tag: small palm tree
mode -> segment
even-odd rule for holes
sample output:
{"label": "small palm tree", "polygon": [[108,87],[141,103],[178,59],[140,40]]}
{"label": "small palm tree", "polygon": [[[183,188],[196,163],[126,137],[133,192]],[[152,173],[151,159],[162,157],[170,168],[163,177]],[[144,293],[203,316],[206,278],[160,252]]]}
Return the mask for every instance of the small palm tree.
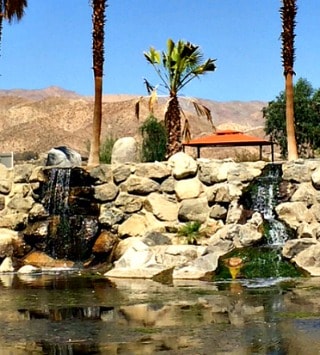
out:
{"label": "small palm tree", "polygon": [[92,16],[93,26],[93,60],[94,82],[95,91],[94,96],[94,104],[93,123],[92,134],[88,164],[93,166],[100,164],[99,152],[100,154],[100,138],[101,134],[102,112],[102,99],[103,77],[104,51],[104,37],[105,15],[107,4],[107,0],[92,0],[92,4],[93,12]]}
{"label": "small palm tree", "polygon": [[23,17],[25,8],[27,8],[28,4],[27,5],[27,0],[0,0],[0,43],[2,38],[2,34],[3,20],[8,20],[10,24],[15,18],[19,21]]}
{"label": "small palm tree", "polygon": [[282,0],[283,4],[280,9],[281,18],[282,20],[282,31],[281,35],[282,39],[282,59],[284,71],[285,81],[286,109],[286,122],[287,138],[288,156],[288,160],[294,160],[298,158],[297,146],[295,134],[294,113],[294,93],[293,86],[294,64],[295,54],[294,41],[295,35],[294,30],[296,22],[295,21],[297,10],[296,0]]}
{"label": "small palm tree", "polygon": [[[167,51],[160,52],[151,47],[149,51],[143,53],[146,59],[154,68],[166,90],[169,92],[169,98],[165,115],[165,125],[168,137],[167,158],[174,154],[182,150],[181,138],[182,134],[181,123],[181,108],[179,104],[178,95],[182,88],[186,86],[190,81],[216,69],[215,60],[209,58],[203,62],[203,57],[198,46],[194,45],[189,42],[185,42],[181,40],[176,43],[169,39],[167,42]],[[199,104],[195,101],[193,101],[198,114],[205,115],[212,124],[212,120],[210,110],[204,106]],[[189,128],[187,119],[184,131],[185,135],[188,139]],[[148,84],[149,90],[153,87]]]}

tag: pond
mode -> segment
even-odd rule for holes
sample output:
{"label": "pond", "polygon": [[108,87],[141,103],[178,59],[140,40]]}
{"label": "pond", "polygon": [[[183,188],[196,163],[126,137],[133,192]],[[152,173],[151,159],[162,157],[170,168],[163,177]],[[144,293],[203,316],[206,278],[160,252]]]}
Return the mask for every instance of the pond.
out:
{"label": "pond", "polygon": [[135,354],[291,354],[316,354],[320,352],[320,279],[314,278],[234,280],[217,282],[183,281],[176,281],[172,284],[162,284],[149,280],[107,279],[99,275],[82,275],[77,272],[57,272],[30,276],[0,275],[0,354]]}

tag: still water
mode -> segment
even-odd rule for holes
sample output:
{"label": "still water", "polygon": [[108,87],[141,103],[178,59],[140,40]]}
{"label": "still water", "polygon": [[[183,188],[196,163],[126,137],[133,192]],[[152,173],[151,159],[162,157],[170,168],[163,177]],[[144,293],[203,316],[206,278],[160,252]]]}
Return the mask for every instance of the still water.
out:
{"label": "still water", "polygon": [[34,276],[0,275],[0,355],[41,354],[170,354],[304,354],[320,354],[320,278],[300,279],[239,280],[215,283],[203,282],[176,282],[166,285],[148,280],[108,280],[100,276],[87,276],[76,273],[56,273]]}

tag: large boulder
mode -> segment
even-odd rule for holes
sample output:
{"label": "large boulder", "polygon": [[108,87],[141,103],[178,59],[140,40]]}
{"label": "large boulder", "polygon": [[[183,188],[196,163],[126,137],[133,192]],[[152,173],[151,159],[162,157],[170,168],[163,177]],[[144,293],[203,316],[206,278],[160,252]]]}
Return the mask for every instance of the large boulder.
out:
{"label": "large boulder", "polygon": [[305,222],[310,223],[315,219],[311,211],[307,207],[305,203],[301,202],[284,202],[276,206],[275,210],[278,216],[278,219],[282,221],[288,225],[288,226],[294,230],[297,230],[301,223]]}
{"label": "large boulder", "polygon": [[112,150],[111,163],[114,164],[119,164],[131,162],[137,162],[138,160],[138,148],[136,140],[132,137],[122,137],[117,140],[114,145]]}
{"label": "large boulder", "polygon": [[51,149],[48,153],[47,157],[46,166],[50,166],[67,167],[81,166],[82,161],[81,156],[79,153],[72,149],[68,147],[64,146],[59,146],[61,147],[56,147]]}

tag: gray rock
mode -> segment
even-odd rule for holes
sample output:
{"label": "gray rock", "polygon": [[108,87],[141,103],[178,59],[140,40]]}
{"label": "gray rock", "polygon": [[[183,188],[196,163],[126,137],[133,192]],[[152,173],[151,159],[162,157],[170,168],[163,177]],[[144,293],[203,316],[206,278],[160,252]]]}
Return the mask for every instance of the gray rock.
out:
{"label": "gray rock", "polygon": [[47,157],[46,166],[50,166],[67,167],[81,166],[82,162],[81,156],[79,153],[72,149],[68,147],[64,146],[59,146],[61,147],[56,147],[51,149],[48,153]]}
{"label": "gray rock", "polygon": [[124,214],[120,209],[112,207],[111,208],[109,204],[102,204],[100,210],[99,221],[104,227],[108,227],[111,228],[120,223],[124,220]]}
{"label": "gray rock", "polygon": [[191,221],[198,221],[202,223],[203,223],[207,220],[209,213],[210,210],[208,204],[207,199],[202,197],[203,198],[192,199],[188,199],[184,200],[181,202],[178,214],[179,220],[184,222]]}
{"label": "gray rock", "polygon": [[122,210],[123,212],[128,213],[133,213],[137,212],[141,210],[143,205],[143,198],[139,196],[133,195],[131,195],[125,192],[120,192],[115,201],[115,206]]}
{"label": "gray rock", "polygon": [[130,176],[122,185],[123,188],[130,193],[135,194],[146,195],[152,192],[158,191],[160,186],[157,182],[146,177]]}
{"label": "gray rock", "polygon": [[171,239],[161,233],[157,232],[148,232],[142,240],[143,242],[149,246],[162,245],[168,245],[172,244]]}

